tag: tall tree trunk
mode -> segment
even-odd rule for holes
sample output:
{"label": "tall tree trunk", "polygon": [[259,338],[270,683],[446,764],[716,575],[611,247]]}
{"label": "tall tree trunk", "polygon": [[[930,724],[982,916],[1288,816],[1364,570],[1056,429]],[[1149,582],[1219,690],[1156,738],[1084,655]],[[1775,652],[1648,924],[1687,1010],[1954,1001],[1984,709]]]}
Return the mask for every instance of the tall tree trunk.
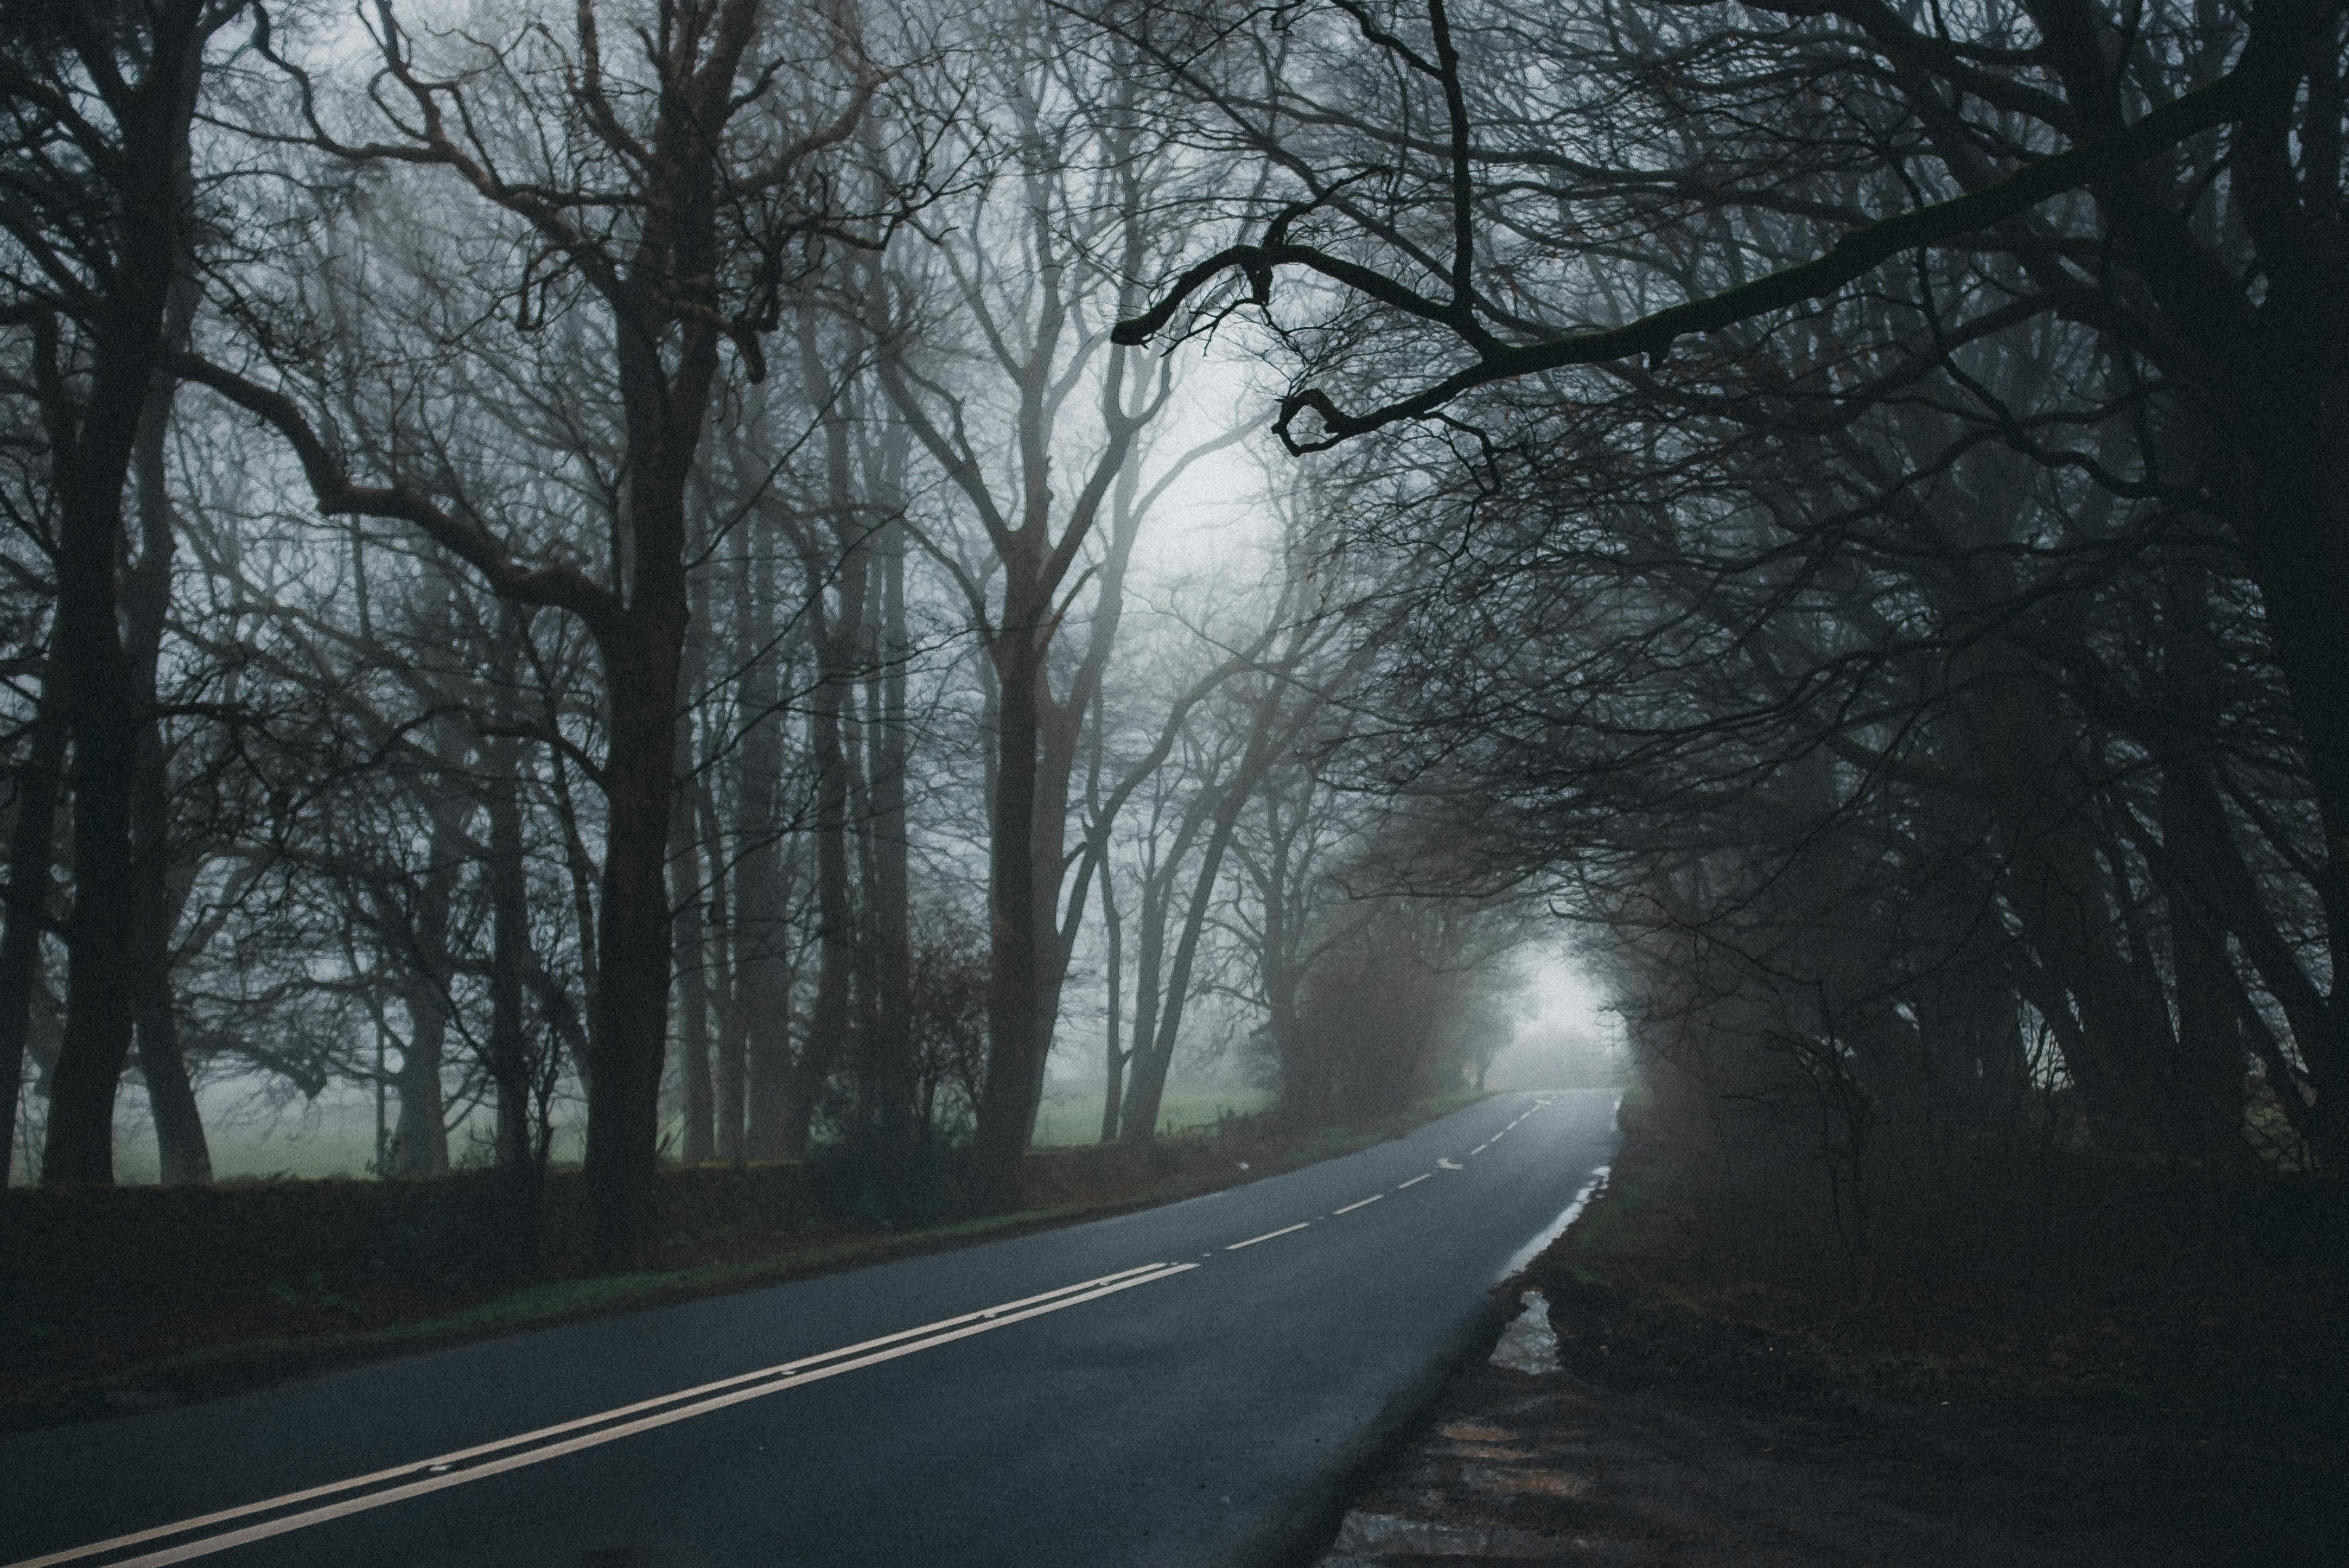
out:
{"label": "tall tree trunk", "polygon": [[[2199,913],[2170,898],[2167,920],[2177,1021],[2173,1053],[2155,1068],[2165,1103],[2166,1140],[2173,1157],[2220,1167],[2243,1165],[2256,1157],[2244,1135],[2250,1047],[2236,1003],[2234,969],[2223,938]],[[2171,568],[2165,589],[2164,666],[2169,707],[2189,733],[2209,738],[2223,733],[2219,690],[2220,652],[2209,626],[2209,584],[2199,563],[2182,562]],[[2168,748],[2160,763],[2159,808],[2163,844],[2199,859],[2204,771],[2212,759]]]}
{"label": "tall tree trunk", "polygon": [[[701,790],[696,779],[692,724],[688,715],[678,724],[676,770],[680,782],[673,812],[670,895],[677,962],[677,1021],[682,1123],[681,1157],[688,1164],[709,1161],[714,1150],[714,1110],[710,1068],[708,950],[704,918],[707,892],[701,842],[698,835]],[[703,680],[700,617],[688,633],[681,686],[689,697],[698,694]]]}
{"label": "tall tree trunk", "polygon": [[1104,1097],[1099,1140],[1104,1143],[1115,1140],[1119,1130],[1123,1099],[1123,1074],[1128,1054],[1122,1047],[1123,919],[1115,899],[1115,882],[1106,862],[1098,872],[1106,945],[1105,985],[1109,1000],[1105,1022],[1104,1070]]}
{"label": "tall tree trunk", "polygon": [[72,753],[74,895],[68,934],[66,1023],[54,1074],[42,1174],[44,1183],[111,1183],[115,1096],[132,1042],[137,993],[124,979],[138,973],[138,884],[131,834],[140,737],[148,717],[121,634],[117,573],[123,540],[123,499],[139,428],[163,353],[166,305],[185,254],[183,173],[201,62],[204,5],[194,0],[172,0],[151,9],[148,68],[120,112],[121,139],[109,182],[114,211],[111,263],[91,327],[94,355],[90,390],[58,455],[59,506],[56,555],[58,658],[67,669],[66,716]]}
{"label": "tall tree trunk", "polygon": [[743,1047],[747,1026],[740,998],[737,904],[739,877],[730,874],[725,846],[728,836],[721,818],[714,768],[707,768],[690,786],[700,843],[708,848],[708,914],[702,933],[704,993],[710,1011],[710,1060],[703,1080],[709,1095],[709,1150],[702,1158],[736,1162],[741,1159],[743,1110]]}
{"label": "tall tree trunk", "polygon": [[770,884],[778,913],[765,925],[770,935],[758,951],[758,995],[772,998],[764,1013],[752,1013],[747,1020],[744,1045],[744,1067],[747,1078],[743,1143],[746,1159],[774,1160],[783,1157],[782,1131],[789,1110],[794,1064],[792,1044],[802,955],[786,924],[798,878],[799,860],[794,852],[778,857],[776,874]]}
{"label": "tall tree trunk", "polygon": [[[994,1210],[1011,1210],[1020,1202],[1020,1171],[1040,1106],[1050,1028],[1040,1006],[1048,988],[1045,966],[1051,915],[1039,906],[1036,823],[1045,646],[1040,624],[1045,606],[1027,602],[1024,594],[1009,600],[991,652],[998,688],[995,796],[990,819],[990,904],[992,934],[988,1005],[989,1052],[976,1119],[973,1166],[980,1202]],[[1008,593],[1035,581],[1034,563],[1013,560],[1009,564]]]}
{"label": "tall tree trunk", "polygon": [[55,860],[56,815],[67,747],[58,671],[53,662],[43,662],[41,687],[27,754],[16,774],[15,815],[11,826],[4,933],[0,933],[0,1186],[14,1170],[15,1142],[35,995],[42,983],[43,946]]}
{"label": "tall tree trunk", "polygon": [[811,703],[810,742],[818,770],[815,832],[818,946],[817,986],[806,1035],[793,1069],[781,1140],[784,1155],[803,1157],[810,1144],[812,1115],[852,1027],[852,979],[856,964],[854,914],[850,893],[848,765],[842,731],[841,707],[849,691],[832,651],[826,650],[826,669]]}
{"label": "tall tree trunk", "polygon": [[[1235,837],[1240,814],[1278,757],[1273,730],[1282,716],[1282,686],[1268,683],[1257,702],[1247,742],[1230,779],[1216,791],[1210,829],[1165,983],[1162,1014],[1146,1031],[1138,1016],[1125,1137],[1148,1139],[1157,1118],[1189,994],[1191,977],[1224,860]],[[1294,735],[1319,705],[1309,702],[1301,714],[1290,716],[1281,738]]]}
{"label": "tall tree trunk", "polygon": [[[1280,818],[1280,793],[1272,790],[1263,797],[1268,842],[1259,885],[1262,905],[1259,974],[1267,1008],[1267,1026],[1278,1075],[1278,1115],[1291,1124],[1309,1125],[1319,1098],[1305,1079],[1308,1063],[1298,1032],[1298,979],[1293,960],[1294,934],[1289,928],[1290,864],[1293,827],[1285,829]],[[1310,780],[1306,785],[1309,803]]]}
{"label": "tall tree trunk", "polygon": [[[869,575],[868,521],[859,508],[843,388],[832,387],[812,313],[802,312],[797,329],[802,373],[807,387],[827,390],[820,420],[824,437],[828,540],[805,525],[793,529],[806,577],[817,664],[817,685],[810,702],[809,739],[818,779],[815,818],[818,965],[816,993],[795,1071],[783,1135],[785,1152],[797,1157],[808,1150],[812,1115],[855,1028],[855,982],[863,967],[851,878],[854,758],[851,727],[867,635],[865,604]],[[837,607],[826,614],[826,583]]]}
{"label": "tall tree trunk", "polygon": [[698,846],[686,830],[679,833],[673,855],[674,938],[678,954],[678,1017],[682,1129],[680,1157],[687,1163],[703,1163],[714,1157],[716,1109],[712,1077],[709,945],[704,927],[702,861]]}
{"label": "tall tree trunk", "polygon": [[874,988],[873,1037],[877,1117],[885,1147],[895,1148],[927,1130],[915,1103],[917,1085],[906,774],[909,734],[907,664],[912,655],[905,595],[905,544],[904,521],[896,518],[882,528],[875,554],[882,616],[878,676],[871,683],[875,707],[869,727],[871,758],[873,884],[866,918]]}
{"label": "tall tree trunk", "polygon": [[771,1160],[781,1157],[790,1088],[792,977],[791,890],[777,800],[782,768],[781,692],[792,652],[775,645],[771,567],[746,542],[735,607],[737,702],[742,729],[737,755],[733,940],[736,1021],[720,1046],[719,1158]]}
{"label": "tall tree trunk", "polygon": [[431,800],[426,866],[411,908],[404,912],[387,898],[386,923],[405,918],[410,945],[403,959],[409,974],[401,994],[409,1026],[394,1081],[398,1101],[386,1175],[399,1178],[428,1178],[447,1172],[449,1157],[442,1069],[450,1012],[448,986],[451,969],[449,943],[452,907],[467,854],[467,830],[475,801],[451,777],[465,767],[471,745],[462,720],[453,714],[436,718],[431,732],[436,768],[426,779]]}
{"label": "tall tree trunk", "polygon": [[[182,911],[189,882],[175,874],[168,755],[157,705],[161,644],[169,612],[176,532],[168,490],[165,444],[177,383],[171,376],[159,376],[142,418],[134,459],[140,540],[140,554],[121,583],[125,632],[133,675],[142,704],[131,827],[138,890],[135,1039],[157,1136],[160,1181],[167,1185],[209,1182],[212,1171],[200,1112],[180,1041],[172,982],[172,942]],[[196,303],[192,281],[184,273],[176,282],[163,329],[174,349],[185,342]]]}
{"label": "tall tree trunk", "polygon": [[668,1022],[668,988],[673,958],[667,878],[667,842],[673,799],[678,671],[685,621],[682,565],[670,531],[665,561],[639,560],[638,600],[625,614],[626,635],[603,639],[610,733],[602,773],[608,801],[608,825],[601,885],[595,987],[589,1005],[589,1129],[584,1173],[594,1213],[598,1264],[609,1271],[638,1264],[649,1249],[655,1219],[659,1092]]}
{"label": "tall tree trunk", "polygon": [[1154,1133],[1165,1075],[1164,1069],[1153,1073],[1165,967],[1167,922],[1181,866],[1204,819],[1200,812],[1187,811],[1162,863],[1145,862],[1137,943],[1138,970],[1133,1011],[1132,1044],[1125,1052],[1128,1073],[1122,1097],[1120,1135],[1128,1140],[1147,1141]]}
{"label": "tall tree trunk", "polygon": [[535,1133],[539,1060],[528,1039],[524,1003],[526,977],[533,966],[524,857],[520,742],[501,735],[482,742],[487,785],[488,854],[482,868],[492,902],[492,948],[489,984],[491,1016],[487,1068],[496,1091],[496,1126],[493,1156],[502,1195],[502,1226],[510,1248],[509,1258],[518,1272],[530,1273],[537,1263],[542,1168],[540,1141]]}

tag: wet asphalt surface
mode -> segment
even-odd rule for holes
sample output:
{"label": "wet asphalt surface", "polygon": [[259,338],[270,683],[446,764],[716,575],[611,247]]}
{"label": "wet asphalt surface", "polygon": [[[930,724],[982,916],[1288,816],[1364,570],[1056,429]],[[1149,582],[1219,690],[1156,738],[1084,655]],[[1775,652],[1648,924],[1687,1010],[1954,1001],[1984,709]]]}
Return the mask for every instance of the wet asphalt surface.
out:
{"label": "wet asphalt surface", "polygon": [[[1562,1212],[1614,1145],[1612,1090],[1504,1095],[1352,1156],[1174,1205],[963,1250],[387,1362],[230,1399],[0,1439],[0,1566],[66,1553],[76,1568],[198,1562],[231,1568],[303,1563],[681,1568],[740,1564],[1240,1564],[1292,1561],[1329,1537],[1345,1482],[1495,1312],[1489,1288]],[[72,1549],[435,1457],[1152,1264],[1196,1264],[1066,1306],[842,1372],[487,1475],[236,1543],[230,1535],[369,1496],[364,1488],[85,1555]]]}

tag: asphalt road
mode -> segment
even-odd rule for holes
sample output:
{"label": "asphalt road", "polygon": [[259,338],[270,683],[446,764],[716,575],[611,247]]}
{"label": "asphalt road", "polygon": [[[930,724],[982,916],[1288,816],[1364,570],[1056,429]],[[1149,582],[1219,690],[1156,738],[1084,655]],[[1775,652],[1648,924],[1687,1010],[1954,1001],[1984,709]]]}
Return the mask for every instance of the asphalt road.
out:
{"label": "asphalt road", "polygon": [[0,1439],[0,1564],[120,1568],[165,1564],[632,1565],[934,1564],[1237,1564],[1277,1559],[1331,1519],[1338,1486],[1382,1423],[1409,1404],[1489,1310],[1487,1291],[1556,1221],[1614,1146],[1611,1090],[1500,1096],[1359,1154],[1179,1204],[947,1253],[483,1343],[182,1408]]}

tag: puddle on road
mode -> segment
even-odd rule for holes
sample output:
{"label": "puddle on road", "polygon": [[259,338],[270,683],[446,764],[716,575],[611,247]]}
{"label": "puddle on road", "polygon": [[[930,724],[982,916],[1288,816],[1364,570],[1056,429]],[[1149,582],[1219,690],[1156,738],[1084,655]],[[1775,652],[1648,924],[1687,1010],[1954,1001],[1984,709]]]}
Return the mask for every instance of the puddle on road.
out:
{"label": "puddle on road", "polygon": [[1489,1359],[1493,1365],[1525,1374],[1539,1376],[1561,1372],[1557,1336],[1549,1323],[1547,1299],[1539,1289],[1528,1289],[1522,1294],[1523,1312],[1505,1329]]}
{"label": "puddle on road", "polygon": [[1441,1428],[1441,1435],[1458,1442],[1495,1443],[1510,1441],[1516,1435],[1508,1429],[1494,1426],[1467,1423],[1453,1423]]}
{"label": "puddle on road", "polygon": [[1330,1560],[1349,1557],[1478,1557],[1489,1559],[1553,1559],[1576,1543],[1506,1525],[1454,1523],[1353,1511],[1346,1515]]}
{"label": "puddle on road", "polygon": [[1483,1491],[1509,1495],[1532,1496],[1568,1500],[1580,1498],[1589,1490],[1588,1478],[1559,1470],[1464,1466],[1462,1479],[1469,1485]]}

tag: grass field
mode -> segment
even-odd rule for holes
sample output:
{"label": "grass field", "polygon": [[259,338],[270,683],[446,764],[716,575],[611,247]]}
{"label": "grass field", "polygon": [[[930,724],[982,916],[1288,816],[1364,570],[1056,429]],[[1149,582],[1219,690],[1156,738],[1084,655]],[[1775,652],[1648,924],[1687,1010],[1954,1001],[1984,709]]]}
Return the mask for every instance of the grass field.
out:
{"label": "grass field", "polygon": [[[377,1151],[371,1116],[363,1123],[354,1119],[306,1127],[291,1116],[275,1128],[216,1128],[208,1133],[215,1179],[362,1177],[371,1173]],[[1102,1101],[1097,1096],[1048,1096],[1040,1114],[1034,1144],[1041,1148],[1092,1143],[1099,1139]],[[1241,1091],[1218,1094],[1169,1095],[1162,1103],[1161,1133],[1212,1125],[1226,1114],[1251,1114],[1266,1108],[1271,1097],[1261,1092]],[[117,1179],[128,1184],[150,1184],[158,1179],[157,1151],[150,1134],[141,1130],[119,1138],[116,1154]],[[582,1151],[576,1129],[558,1128],[554,1157],[558,1162],[576,1162]],[[450,1153],[459,1163],[468,1162],[469,1126],[451,1134]],[[483,1117],[478,1129],[483,1150],[472,1151],[472,1162],[485,1161],[489,1123]],[[31,1181],[20,1153],[15,1181]]]}
{"label": "grass field", "polygon": [[[1098,1095],[1085,1096],[1048,1096],[1040,1109],[1033,1143],[1039,1147],[1057,1147],[1099,1141],[1103,1101]],[[1226,1114],[1250,1114],[1262,1110],[1271,1102],[1268,1093],[1238,1091],[1220,1094],[1166,1096],[1162,1102],[1159,1131],[1164,1135],[1198,1126],[1211,1126]]]}

